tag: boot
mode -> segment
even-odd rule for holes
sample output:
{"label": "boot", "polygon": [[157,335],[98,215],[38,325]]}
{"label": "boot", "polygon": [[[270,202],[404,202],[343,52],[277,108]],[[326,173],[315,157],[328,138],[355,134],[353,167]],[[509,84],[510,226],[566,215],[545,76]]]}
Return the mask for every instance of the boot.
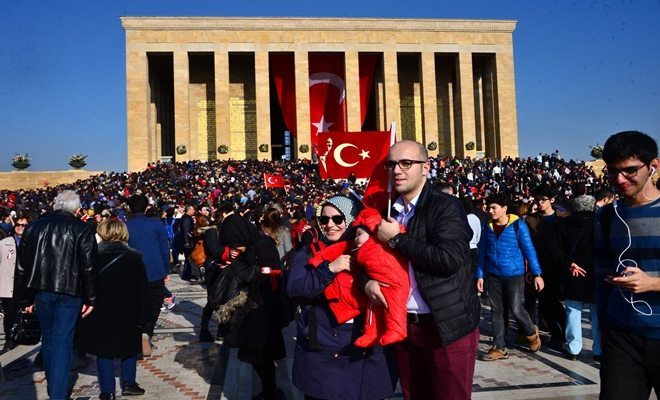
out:
{"label": "boot", "polygon": [[526,337],[527,341],[529,345],[529,350],[532,352],[536,352],[540,349],[541,345],[541,340],[538,327],[537,326],[533,326],[534,332],[536,332],[532,335]]}
{"label": "boot", "polygon": [[214,342],[215,339],[211,334],[208,329],[202,329],[200,332],[199,341],[202,342]]}
{"label": "boot", "polygon": [[494,345],[489,349],[488,353],[481,357],[482,362],[483,361],[495,361],[509,358],[509,354],[506,348],[500,348]]}
{"label": "boot", "polygon": [[362,348],[368,348],[378,344],[378,338],[375,336],[369,336],[365,334],[357,339],[354,343],[355,346]]}

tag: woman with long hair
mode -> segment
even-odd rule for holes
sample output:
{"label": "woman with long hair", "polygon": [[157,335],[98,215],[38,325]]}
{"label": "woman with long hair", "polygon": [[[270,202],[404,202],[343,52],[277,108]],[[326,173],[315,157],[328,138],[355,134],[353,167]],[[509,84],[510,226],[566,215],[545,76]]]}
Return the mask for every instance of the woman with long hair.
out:
{"label": "woman with long hair", "polygon": [[283,259],[285,256],[293,247],[291,239],[291,231],[288,227],[284,225],[284,221],[281,212],[278,208],[270,206],[266,208],[260,223],[262,231],[275,242],[280,259]]}

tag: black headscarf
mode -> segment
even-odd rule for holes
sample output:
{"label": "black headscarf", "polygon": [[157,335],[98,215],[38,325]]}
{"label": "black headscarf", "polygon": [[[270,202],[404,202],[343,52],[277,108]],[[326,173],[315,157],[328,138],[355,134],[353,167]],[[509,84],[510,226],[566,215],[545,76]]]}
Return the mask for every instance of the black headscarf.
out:
{"label": "black headscarf", "polygon": [[251,224],[238,214],[231,214],[222,221],[220,228],[220,240],[225,246],[234,247],[244,246],[249,248],[253,246],[256,240],[258,232],[255,226]]}

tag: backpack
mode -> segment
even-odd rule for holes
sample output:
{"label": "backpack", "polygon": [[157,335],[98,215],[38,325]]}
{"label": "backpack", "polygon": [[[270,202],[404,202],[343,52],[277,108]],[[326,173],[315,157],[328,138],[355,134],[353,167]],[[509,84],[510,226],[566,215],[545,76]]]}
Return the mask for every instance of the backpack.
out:
{"label": "backpack", "polygon": [[171,244],[174,239],[175,233],[175,225],[177,221],[174,217],[168,225],[166,218],[163,222],[164,226],[167,233],[167,236],[170,241]]}
{"label": "backpack", "polygon": [[202,267],[207,259],[203,238],[196,241],[196,242],[192,252],[190,256],[190,260],[198,267]]}

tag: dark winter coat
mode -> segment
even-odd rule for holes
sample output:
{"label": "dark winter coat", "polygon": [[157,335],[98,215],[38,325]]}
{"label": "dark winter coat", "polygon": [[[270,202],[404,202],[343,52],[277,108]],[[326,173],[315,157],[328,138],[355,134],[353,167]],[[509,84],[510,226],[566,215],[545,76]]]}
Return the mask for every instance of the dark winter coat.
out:
{"label": "dark winter coat", "polygon": [[[87,317],[79,321],[76,334],[76,340],[77,348],[85,352],[105,358],[125,358],[141,353],[141,326],[147,322],[150,309],[147,277],[141,253],[120,242],[100,242],[99,247],[98,263],[99,271],[96,282],[97,300],[93,312]],[[116,261],[105,268],[111,261],[121,255]]]}
{"label": "dark winter coat", "polygon": [[[279,299],[271,285],[270,275],[257,274],[251,283],[248,293],[248,303],[244,309],[244,315],[236,315],[230,322],[229,333],[226,339],[228,345],[239,348],[238,357],[241,361],[252,363],[262,363],[268,361],[278,360],[286,357],[283,336],[281,332]],[[255,254],[258,258],[256,268],[266,267],[275,268],[279,265],[279,255],[274,240],[266,236],[260,236],[255,243]],[[239,259],[226,268],[235,267],[244,261]]]}
{"label": "dark winter coat", "polygon": [[[357,316],[352,323],[338,324],[323,294],[325,289],[337,276],[329,270],[328,262],[321,263],[317,268],[308,265],[312,253],[306,248],[302,248],[293,255],[287,281],[287,293],[289,297],[302,299],[306,302],[297,320],[297,336],[293,367],[293,384],[308,396],[330,399],[382,399],[392,395],[396,380],[393,362],[389,362],[381,345],[366,350],[354,346],[354,341],[361,336],[364,323],[364,315]],[[316,350],[312,340],[314,325],[319,348]],[[316,322],[310,327],[310,318],[315,318]]]}
{"label": "dark winter coat", "polygon": [[556,210],[552,217],[546,217],[539,212],[528,215],[525,220],[529,228],[536,253],[543,272],[543,276],[546,286],[545,291],[548,292],[548,285],[556,286],[560,283],[562,270],[556,262],[554,252],[557,246],[556,239],[556,227],[559,222],[569,214],[560,210]]}
{"label": "dark winter coat", "polygon": [[447,345],[469,334],[477,328],[480,317],[480,304],[474,282],[469,243],[473,233],[468,223],[466,214],[462,205],[457,199],[447,194],[434,191],[429,183],[426,183],[418,199],[413,216],[407,224],[407,233],[401,235],[395,250],[412,264],[419,291],[431,310],[442,344]]}
{"label": "dark winter coat", "polygon": [[[564,295],[566,299],[591,303],[595,303],[595,274],[593,250],[595,213],[590,211],[575,212],[558,222],[556,228],[556,237],[557,248],[555,249],[556,263],[561,268],[561,275],[564,288]],[[586,270],[586,276],[573,277],[569,269],[572,262]]]}
{"label": "dark winter coat", "polygon": [[[218,290],[224,286],[231,286],[222,296],[215,296],[218,300],[213,299],[212,304],[224,304],[242,290],[247,289],[247,302],[239,309],[231,314],[228,324],[228,332],[225,339],[227,345],[238,348],[238,358],[242,361],[256,364],[280,359],[286,356],[280,322],[278,297],[271,286],[270,275],[261,274],[261,267],[278,268],[280,260],[275,242],[269,237],[260,234],[254,225],[238,215],[234,214],[224,219],[219,229],[219,243],[215,243],[215,237],[209,236],[210,242],[206,244],[208,249],[217,252],[224,246],[246,246],[246,251],[230,264],[222,269],[216,284]],[[209,293],[209,300],[213,296]]]}

